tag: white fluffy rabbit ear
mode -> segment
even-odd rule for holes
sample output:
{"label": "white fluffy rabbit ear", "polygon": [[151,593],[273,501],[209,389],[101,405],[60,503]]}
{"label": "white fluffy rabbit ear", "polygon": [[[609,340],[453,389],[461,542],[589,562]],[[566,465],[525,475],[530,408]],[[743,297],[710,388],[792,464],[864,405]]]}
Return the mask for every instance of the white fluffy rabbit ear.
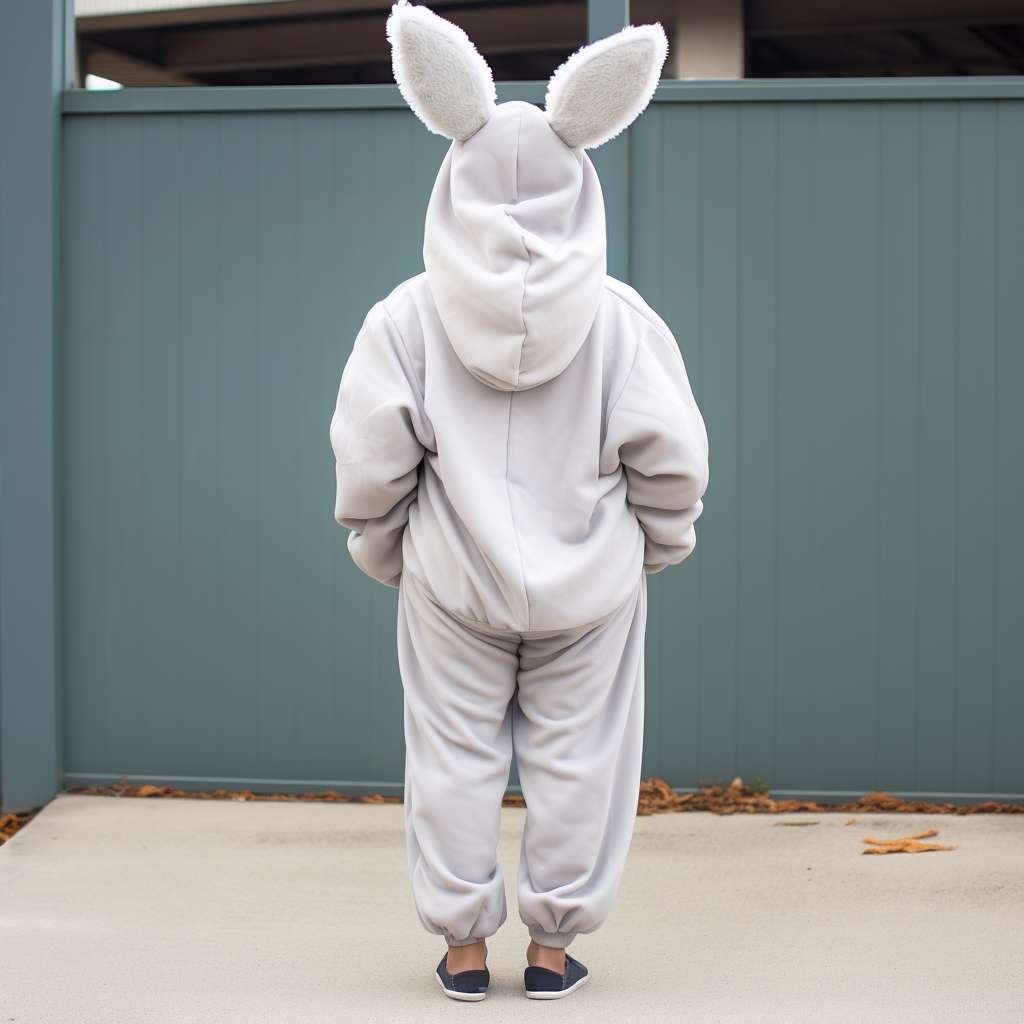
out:
{"label": "white fluffy rabbit ear", "polygon": [[394,76],[402,95],[414,112],[432,132],[459,141],[467,140],[486,123],[494,108],[496,96],[491,69],[460,27],[438,16],[426,7],[409,5],[405,0],[400,0],[393,8],[387,22],[387,35],[392,47]]}
{"label": "white fluffy rabbit ear", "polygon": [[646,107],[654,93],[668,52],[668,41],[660,24],[627,27],[620,32],[581,49],[556,71],[549,82],[546,99],[546,115],[551,128],[570,148],[594,148],[612,139],[632,123]]}

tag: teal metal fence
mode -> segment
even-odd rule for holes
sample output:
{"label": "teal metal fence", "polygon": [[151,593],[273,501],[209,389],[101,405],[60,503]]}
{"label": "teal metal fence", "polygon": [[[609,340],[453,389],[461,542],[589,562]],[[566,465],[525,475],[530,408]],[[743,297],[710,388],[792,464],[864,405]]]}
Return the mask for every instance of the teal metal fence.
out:
{"label": "teal metal fence", "polygon": [[1011,99],[935,99],[896,90],[883,100],[815,101],[815,86],[785,102],[657,103],[632,132],[631,277],[677,333],[708,426],[712,455],[711,481],[694,558],[654,584],[647,766],[677,783],[758,772],[781,790],[857,791],[873,788],[948,794],[1024,793],[1024,549],[1019,530],[1024,493],[1024,161],[1024,101]]}
{"label": "teal metal fence", "polygon": [[[629,135],[628,171],[605,170],[611,218],[623,228],[614,258],[677,334],[710,432],[713,476],[693,558],[652,580],[646,770],[682,787],[733,774],[761,775],[778,791],[1024,794],[1024,545],[1018,523],[1024,500],[1024,193],[1024,82],[948,79],[932,82],[667,84]],[[333,462],[326,434],[342,365],[370,304],[419,269],[423,210],[445,147],[402,108],[395,89],[162,90],[66,96],[64,126],[63,565],[65,781],[136,779],[191,785],[386,790],[402,784],[401,693],[394,651],[394,594],[363,578],[350,563],[332,513]],[[540,100],[542,86],[505,87],[505,94]]]}
{"label": "teal metal fence", "polygon": [[423,270],[419,253],[426,200],[446,145],[402,110],[127,115],[70,118],[66,125],[65,537],[67,770],[73,776],[244,779],[246,785],[366,784],[375,789],[403,778],[400,688],[395,650],[395,593],[363,577],[346,554],[346,532],[333,521],[333,458],[326,432],[346,356],[368,308],[402,280]]}
{"label": "teal metal fence", "polygon": [[60,285],[60,200],[59,117],[61,92],[73,78],[73,47],[63,46],[73,31],[73,10],[62,0],[5,0],[0,5],[0,808],[39,805],[59,788],[61,761],[59,494],[59,351],[61,318]]}

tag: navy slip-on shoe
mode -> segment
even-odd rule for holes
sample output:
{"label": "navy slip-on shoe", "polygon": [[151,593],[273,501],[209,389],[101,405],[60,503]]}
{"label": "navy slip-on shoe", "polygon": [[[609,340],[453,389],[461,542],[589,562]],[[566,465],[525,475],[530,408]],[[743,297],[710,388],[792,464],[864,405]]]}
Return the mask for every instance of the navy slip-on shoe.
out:
{"label": "navy slip-on shoe", "polygon": [[479,1001],[484,999],[489,983],[489,972],[486,968],[482,970],[470,970],[451,975],[447,969],[447,952],[437,967],[436,976],[447,997],[463,1001]]}
{"label": "navy slip-on shoe", "polygon": [[557,999],[565,996],[584,985],[589,979],[588,969],[566,953],[566,970],[563,975],[541,967],[526,967],[524,977],[527,997],[535,999]]}

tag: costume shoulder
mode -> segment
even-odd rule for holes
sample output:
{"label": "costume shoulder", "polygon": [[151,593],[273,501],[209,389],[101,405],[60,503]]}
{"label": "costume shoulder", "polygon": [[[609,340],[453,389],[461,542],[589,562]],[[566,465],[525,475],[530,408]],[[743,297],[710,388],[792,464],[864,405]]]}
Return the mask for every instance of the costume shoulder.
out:
{"label": "costume shoulder", "polygon": [[425,325],[436,319],[436,313],[425,274],[420,274],[401,283],[384,299],[376,303],[366,316],[362,333],[367,332],[373,337],[373,344],[404,351],[417,368],[421,367],[423,353]]}
{"label": "costume shoulder", "polygon": [[606,276],[605,283],[606,292],[616,301],[626,306],[639,318],[645,321],[667,340],[675,341],[674,336],[666,324],[633,287],[610,276]]}
{"label": "costume shoulder", "polygon": [[403,282],[394,288],[375,308],[394,321],[398,325],[410,320],[418,320],[421,316],[424,303],[433,306],[426,274],[422,273]]}

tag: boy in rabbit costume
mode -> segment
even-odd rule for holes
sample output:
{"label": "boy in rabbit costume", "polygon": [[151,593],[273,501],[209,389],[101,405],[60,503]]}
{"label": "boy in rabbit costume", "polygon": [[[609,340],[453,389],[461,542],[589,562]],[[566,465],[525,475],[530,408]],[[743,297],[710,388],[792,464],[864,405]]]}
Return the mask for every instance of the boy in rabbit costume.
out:
{"label": "boy in rabbit costume", "polygon": [[484,943],[506,919],[504,880],[496,858],[501,802],[515,749],[527,810],[518,877],[518,910],[529,931],[527,995],[555,999],[587,981],[586,969],[563,952],[577,934],[598,929],[611,909],[632,833],[641,769],[646,574],[683,560],[693,548],[707,474],[707,439],[677,347],[667,327],[630,287],[605,275],[605,212],[599,180],[585,150],[611,139],[643,110],[653,93],[668,49],[661,26],[633,27],[581,50],[552,76],[545,111],[521,101],[496,105],[491,71],[461,30],[423,8],[400,3],[387,22],[396,79],[409,105],[429,129],[454,140],[436,180],[425,221],[424,273],[402,284],[369,313],[344,372],[331,433],[337,464],[337,520],[351,530],[348,550],[367,575],[400,589],[398,648],[405,698],[407,836],[413,892],[421,922],[449,945],[436,977],[452,998],[482,999],[487,989]]}

